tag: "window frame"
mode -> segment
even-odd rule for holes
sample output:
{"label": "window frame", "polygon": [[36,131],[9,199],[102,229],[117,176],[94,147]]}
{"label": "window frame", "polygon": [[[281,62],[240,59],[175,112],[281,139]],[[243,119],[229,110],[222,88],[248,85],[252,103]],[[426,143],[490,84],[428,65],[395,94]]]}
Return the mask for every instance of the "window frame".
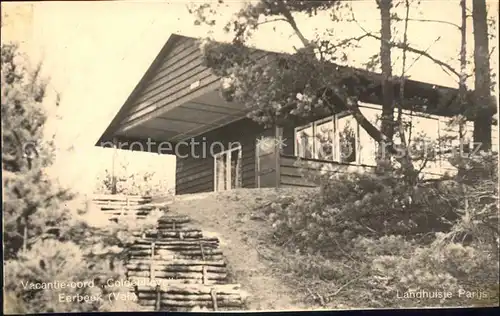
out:
{"label": "window frame", "polygon": [[[353,118],[355,122],[355,139],[356,137],[355,160],[352,162],[341,162],[339,149],[340,147],[339,141],[338,120],[351,115],[347,110],[339,113],[319,119],[303,125],[294,128],[294,136],[295,140],[294,153],[295,156],[303,159],[314,159],[319,160],[318,142],[316,138],[317,132],[317,126],[331,121],[333,126],[333,139],[332,144],[333,156],[331,160],[320,159],[322,160],[345,164],[359,165],[361,157],[360,152],[361,147],[359,133],[360,135],[359,125],[355,119]],[[299,133],[304,130],[309,128],[312,127],[312,134],[313,138],[312,149],[312,158],[305,158],[303,153],[299,153]]]}

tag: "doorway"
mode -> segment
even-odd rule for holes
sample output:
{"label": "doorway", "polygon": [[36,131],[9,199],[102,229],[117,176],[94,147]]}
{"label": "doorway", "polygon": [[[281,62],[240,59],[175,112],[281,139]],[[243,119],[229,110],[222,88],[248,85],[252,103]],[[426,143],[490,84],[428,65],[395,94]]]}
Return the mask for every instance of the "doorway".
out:
{"label": "doorway", "polygon": [[242,167],[241,160],[242,154],[241,145],[227,150],[214,155],[214,191],[222,191],[229,190],[242,187]]}

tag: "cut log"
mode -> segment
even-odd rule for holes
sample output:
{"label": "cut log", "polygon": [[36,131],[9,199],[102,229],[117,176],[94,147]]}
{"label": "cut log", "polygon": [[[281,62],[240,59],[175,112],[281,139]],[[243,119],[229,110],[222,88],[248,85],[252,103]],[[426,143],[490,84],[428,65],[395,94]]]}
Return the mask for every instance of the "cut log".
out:
{"label": "cut log", "polygon": [[[200,249],[200,245],[195,243],[187,244],[178,243],[176,244],[174,243],[170,244],[160,243],[156,243],[155,249],[161,249],[170,250],[174,249],[179,250],[193,250]],[[129,247],[129,249],[138,250],[147,249],[150,247],[146,244],[135,244]],[[213,243],[209,244],[202,244],[203,248],[208,250],[209,249],[216,249],[219,245],[216,243]]]}
{"label": "cut log", "polygon": [[[177,265],[173,266],[167,263],[163,265],[153,264],[156,271],[167,272],[197,272],[202,273],[203,267],[201,266],[181,266]],[[142,271],[149,270],[151,265],[152,264],[143,263],[141,264],[126,264],[126,268],[131,271]],[[207,272],[222,273],[227,273],[227,268],[223,267],[207,266]]]}
{"label": "cut log", "polygon": [[[202,238],[203,236],[201,231],[185,231],[179,230],[181,231],[174,231],[171,230],[167,231],[162,231],[159,233],[154,231],[146,232],[144,234],[145,238],[146,237],[152,238],[160,236],[162,237],[162,239],[166,237],[174,238],[178,238],[187,239],[195,239]],[[144,236],[143,235],[142,233],[134,233],[134,236],[140,237]]]}
{"label": "cut log", "polygon": [[184,216],[170,216],[168,217],[164,217],[160,218],[158,222],[160,225],[163,224],[173,224],[171,223],[182,224],[188,223],[191,221],[188,217]]}
{"label": "cut log", "polygon": [[226,263],[223,261],[214,261],[192,260],[178,260],[168,261],[156,260],[150,261],[149,258],[147,258],[142,259],[136,259],[128,261],[128,264],[150,264],[150,262],[151,262],[156,265],[180,266],[214,266],[225,267]]}
{"label": "cut log", "polygon": [[[138,285],[143,286],[155,288],[156,284],[159,284],[162,288],[166,288],[174,285],[181,286],[202,285],[202,280],[196,279],[177,279],[157,278],[152,281],[148,278],[142,277],[129,277],[130,282],[136,282]],[[213,286],[223,285],[227,282],[224,280],[209,280],[208,285]],[[152,283],[148,285],[151,281]]]}
{"label": "cut log", "polygon": [[[160,287],[161,291],[166,293],[185,294],[191,295],[204,294],[210,294],[213,287],[216,290],[218,294],[240,294],[240,290],[241,288],[240,284],[232,284],[210,285],[205,285],[197,284],[180,286],[173,284],[161,284]],[[154,290],[155,288],[150,286],[144,285],[138,285],[137,290],[141,292],[144,291]]]}
{"label": "cut log", "polygon": [[[155,255],[153,259],[151,260],[163,260],[167,261],[182,260],[202,260],[201,256],[191,255],[169,254],[171,255]],[[209,262],[214,261],[220,261],[224,259],[225,258],[221,255],[206,255],[203,261]],[[128,260],[140,260],[145,258],[146,257],[142,255],[140,256],[130,255]]]}
{"label": "cut log", "polygon": [[219,244],[219,239],[217,238],[213,238],[203,237],[205,238],[195,239],[180,240],[177,238],[163,238],[159,240],[158,240],[154,238],[148,238],[140,239],[135,242],[137,244],[146,244],[150,245],[152,243],[150,242],[155,242],[159,245],[164,244],[194,244],[199,245],[200,242],[204,244],[206,243],[211,244],[211,243],[215,243]]}
{"label": "cut log", "polygon": [[158,233],[159,231],[163,234],[164,233],[177,233],[181,232],[185,234],[190,233],[201,233],[202,231],[198,229],[188,228],[185,228],[181,229],[161,229],[151,230],[150,233]]}
{"label": "cut log", "polygon": [[[164,299],[160,299],[161,307],[196,307],[194,306],[213,308],[213,304],[211,300],[209,301],[183,301]],[[218,302],[218,307],[242,307],[242,300],[234,300],[224,301],[226,300]],[[146,306],[150,306],[156,302],[155,300],[145,300],[141,303]]]}
{"label": "cut log", "polygon": [[99,206],[103,211],[110,210],[115,210],[136,211],[150,211],[156,209],[157,209],[157,207],[148,205],[131,205],[127,206],[127,205],[104,204]]}
{"label": "cut log", "polygon": [[[192,272],[175,272],[155,271],[154,276],[158,278],[163,278],[186,279],[198,279],[202,280],[204,276],[200,273]],[[218,272],[207,272],[205,276],[206,276],[207,280],[223,280],[227,278],[227,274]],[[150,277],[152,272],[148,271],[134,271],[130,270],[125,274],[129,277]]]}
{"label": "cut log", "polygon": [[[213,297],[209,294],[189,295],[162,293],[161,293],[161,299],[175,300],[182,301],[211,301]],[[216,294],[217,301],[236,301],[242,299],[240,295],[236,294]],[[137,297],[140,299],[146,299],[144,300],[152,299],[156,299],[156,293],[152,292],[140,292]]]}
{"label": "cut log", "polygon": [[[158,249],[155,247],[154,253],[158,255],[171,255],[169,254],[179,255],[202,256],[202,251],[198,249],[178,249],[174,251],[163,248],[164,249]],[[129,249],[129,254],[137,256],[144,255],[151,255],[152,251],[151,249]],[[203,249],[203,256],[216,255],[222,255],[222,251],[219,249]]]}

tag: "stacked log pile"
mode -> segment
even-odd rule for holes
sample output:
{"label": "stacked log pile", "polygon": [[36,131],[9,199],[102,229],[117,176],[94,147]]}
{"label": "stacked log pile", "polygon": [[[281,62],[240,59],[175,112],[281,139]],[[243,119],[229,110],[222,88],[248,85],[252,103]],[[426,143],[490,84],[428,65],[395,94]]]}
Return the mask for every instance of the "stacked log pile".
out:
{"label": "stacked log pile", "polygon": [[152,200],[152,197],[119,195],[94,195],[93,203],[100,208],[103,212],[107,214],[111,220],[116,220],[120,216],[126,216],[131,215],[141,219],[145,218],[156,206],[151,204]]}
{"label": "stacked log pile", "polygon": [[242,297],[239,284],[228,284],[227,275],[228,271],[217,238],[209,238],[204,236],[201,230],[189,227],[189,219],[185,216],[174,216],[167,214],[160,219],[157,229],[138,235],[137,241],[129,250],[129,258],[126,264],[127,272],[127,278],[135,284],[134,291],[138,299],[139,304],[149,309],[168,311],[187,311],[196,307],[217,310],[235,310],[242,309]]}

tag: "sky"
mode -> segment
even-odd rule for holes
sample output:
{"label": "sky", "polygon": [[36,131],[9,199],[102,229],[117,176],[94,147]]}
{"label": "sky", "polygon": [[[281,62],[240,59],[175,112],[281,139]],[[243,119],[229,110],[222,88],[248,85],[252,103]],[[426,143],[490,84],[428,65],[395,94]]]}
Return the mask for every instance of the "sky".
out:
{"label": "sky", "polygon": [[[51,119],[47,127],[48,133],[56,133],[57,159],[51,171],[61,182],[86,192],[93,189],[96,175],[104,169],[111,166],[113,150],[93,147],[95,143],[124,102],[169,37],[173,33],[196,37],[205,37],[209,28],[194,25],[194,18],[187,10],[188,1],[144,1],[100,2],[46,2],[2,3],[2,11],[8,14],[2,32],[2,41],[17,41],[33,63],[43,61],[44,74],[50,77],[50,90],[61,94],[61,103],[57,111],[51,112]],[[413,22],[409,24],[409,38],[412,45],[428,52],[458,67],[457,53],[459,48],[460,33],[451,26],[433,23]],[[290,52],[301,43],[285,23],[269,23],[259,30],[252,43],[260,48]],[[154,168],[174,185],[175,157],[162,155],[120,151],[117,155],[137,171]],[[451,0],[422,1],[419,11],[412,9],[412,17],[443,20],[459,23],[460,13],[457,1]],[[414,62],[416,56],[409,56],[408,66],[413,64],[409,72],[412,79],[448,86],[456,86],[454,79],[423,57]],[[380,22],[374,1],[356,1],[354,8],[359,24],[371,31],[379,31]],[[230,36],[222,32],[222,26],[244,3],[240,1],[228,1],[226,7],[218,9],[216,28],[209,29],[217,40],[228,40]],[[305,35],[310,38],[323,27],[332,25],[327,15],[312,19],[302,16],[297,17],[297,23]],[[363,48],[350,53],[356,66],[378,51],[380,44],[376,41],[367,39],[362,42]],[[362,34],[358,25],[351,23],[342,23],[335,26],[335,37],[342,38]],[[399,72],[400,54],[394,52],[394,74]],[[491,12],[498,12],[498,1],[490,1]],[[472,28],[469,22],[468,37],[472,43]],[[497,61],[499,51],[495,50],[492,60]]]}

